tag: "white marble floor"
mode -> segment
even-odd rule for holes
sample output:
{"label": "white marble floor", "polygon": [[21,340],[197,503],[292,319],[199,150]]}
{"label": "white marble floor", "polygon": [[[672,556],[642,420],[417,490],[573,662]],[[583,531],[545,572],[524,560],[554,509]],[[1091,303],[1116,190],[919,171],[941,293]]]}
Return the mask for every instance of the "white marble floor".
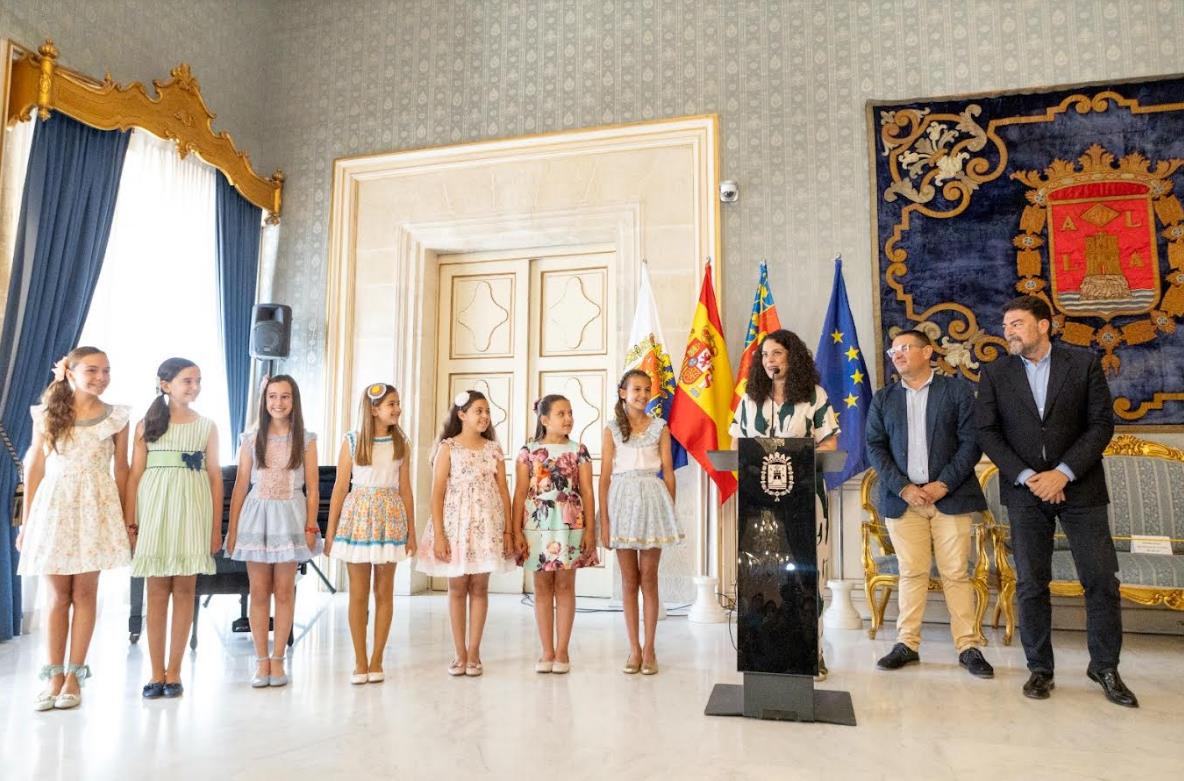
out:
{"label": "white marble floor", "polygon": [[670,617],[659,626],[660,675],[645,678],[620,673],[627,647],[618,613],[579,614],[572,647],[573,671],[567,676],[538,675],[531,670],[536,653],[532,610],[515,597],[493,596],[484,651],[485,677],[453,680],[444,673],[451,647],[443,595],[398,598],[384,685],[349,686],[347,678],[352,663],[344,594],[333,597],[307,589],[298,598],[298,638],[290,665],[292,683],[284,689],[251,690],[250,636],[228,631],[238,601],[221,596],[202,614],[198,648],[186,661],[184,697],[175,701],[142,701],[139,692],[147,671],[145,640],[129,647],[124,616],[117,603],[102,614],[89,662],[96,671],[78,711],[34,713],[30,707],[44,650],[38,633],[0,644],[0,779],[133,779],[416,778],[525,778],[812,779],[1179,779],[1184,762],[1184,637],[1127,635],[1122,673],[1143,704],[1134,712],[1110,704],[1085,676],[1085,635],[1058,632],[1058,685],[1049,702],[1027,701],[1019,692],[1026,675],[1019,647],[1003,648],[995,634],[986,653],[998,672],[993,682],[973,679],[958,667],[945,626],[926,626],[923,663],[891,674],[874,670],[875,659],[892,647],[891,631],[872,642],[863,631],[830,632],[826,644],[831,677],[822,687],[850,691],[860,726],[849,727],[705,717],[702,711],[715,682],[740,682],[727,628]]}

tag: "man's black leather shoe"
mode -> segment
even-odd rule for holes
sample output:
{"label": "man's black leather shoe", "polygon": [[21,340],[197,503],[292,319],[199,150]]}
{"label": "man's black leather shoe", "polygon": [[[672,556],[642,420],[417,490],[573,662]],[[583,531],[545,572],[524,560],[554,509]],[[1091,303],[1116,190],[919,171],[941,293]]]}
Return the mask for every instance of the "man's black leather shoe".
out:
{"label": "man's black leather shoe", "polygon": [[1102,687],[1107,699],[1116,704],[1126,707],[1135,708],[1139,707],[1136,696],[1124,684],[1116,669],[1097,671],[1087,671],[1088,677],[1098,683]]}
{"label": "man's black leather shoe", "polygon": [[965,650],[959,656],[959,661],[960,665],[967,669],[970,674],[976,677],[983,678],[994,678],[994,672],[993,667],[987,662],[978,648],[973,647]]}
{"label": "man's black leather shoe", "polygon": [[909,664],[919,662],[920,658],[918,653],[902,643],[896,643],[890,652],[877,661],[877,667],[882,670],[895,670]]}
{"label": "man's black leather shoe", "polygon": [[1022,690],[1025,697],[1033,699],[1049,699],[1051,690],[1055,687],[1052,675],[1041,672],[1033,671],[1024,686]]}

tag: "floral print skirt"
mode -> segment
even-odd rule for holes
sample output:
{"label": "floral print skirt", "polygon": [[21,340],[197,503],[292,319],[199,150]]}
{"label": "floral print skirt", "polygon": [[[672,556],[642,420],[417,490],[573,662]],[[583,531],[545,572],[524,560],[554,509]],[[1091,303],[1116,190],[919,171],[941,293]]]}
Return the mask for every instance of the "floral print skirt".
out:
{"label": "floral print skirt", "polygon": [[398,562],[406,559],[406,544],[408,532],[408,519],[402,499],[397,489],[390,487],[355,487],[346,497],[339,522],[330,551],[330,558],[351,563],[381,564]]}

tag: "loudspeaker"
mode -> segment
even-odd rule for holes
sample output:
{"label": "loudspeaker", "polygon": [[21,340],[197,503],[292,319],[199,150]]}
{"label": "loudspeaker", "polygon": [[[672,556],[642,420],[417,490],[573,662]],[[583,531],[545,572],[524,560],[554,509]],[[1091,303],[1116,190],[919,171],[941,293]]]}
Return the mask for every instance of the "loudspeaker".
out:
{"label": "loudspeaker", "polygon": [[250,338],[250,353],[253,358],[261,359],[287,358],[290,350],[291,324],[291,306],[279,304],[257,304],[253,311],[253,322]]}

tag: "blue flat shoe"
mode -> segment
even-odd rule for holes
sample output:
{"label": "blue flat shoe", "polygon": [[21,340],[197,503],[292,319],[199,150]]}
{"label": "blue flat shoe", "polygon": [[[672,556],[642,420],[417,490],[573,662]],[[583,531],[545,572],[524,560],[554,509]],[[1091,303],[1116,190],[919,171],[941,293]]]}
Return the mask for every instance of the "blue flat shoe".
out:
{"label": "blue flat shoe", "polygon": [[150,699],[154,699],[162,697],[164,694],[165,684],[162,682],[151,682],[143,686],[142,694],[143,698]]}
{"label": "blue flat shoe", "polygon": [[173,698],[181,696],[183,689],[181,682],[177,682],[175,683],[164,683],[162,689],[163,696],[167,698]]}

